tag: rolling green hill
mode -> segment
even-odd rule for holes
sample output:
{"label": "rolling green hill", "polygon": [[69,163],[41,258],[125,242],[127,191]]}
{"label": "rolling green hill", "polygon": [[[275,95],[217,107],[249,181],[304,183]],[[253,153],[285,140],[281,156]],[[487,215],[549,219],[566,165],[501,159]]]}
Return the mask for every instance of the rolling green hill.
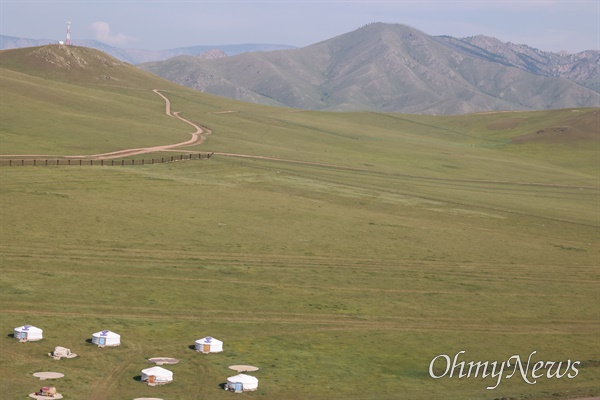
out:
{"label": "rolling green hill", "polygon": [[[51,382],[66,398],[93,399],[156,397],[167,399],[230,398],[220,386],[233,372],[226,367],[235,364],[257,365],[258,391],[243,396],[271,399],[498,399],[564,399],[600,395],[597,379],[600,366],[598,289],[599,222],[598,108],[443,116],[378,113],[310,112],[242,103],[177,86],[86,48],[53,46],[0,52],[0,148],[3,160],[31,154],[82,155],[180,142],[189,138],[190,126],[165,114],[165,101],[151,90],[160,89],[180,115],[213,131],[204,144],[178,149],[182,152],[215,152],[209,160],[133,166],[0,166],[0,325],[5,336],[0,341],[0,392],[20,399],[43,385],[30,374],[39,371],[60,371],[66,378]],[[519,372],[496,385],[494,377],[430,377],[430,362],[439,355],[455,356],[461,350],[465,361],[506,361],[514,355],[537,361],[579,362],[577,377],[539,377],[534,385],[526,383]],[[163,387],[147,387],[138,380],[150,357],[176,357],[181,363],[166,367],[174,372],[174,382]],[[102,328],[121,333],[121,347],[100,349],[85,341]],[[20,343],[10,336],[14,327],[29,323],[45,330],[42,342]],[[207,356],[191,351],[194,340],[210,335],[224,341],[224,352]],[[56,346],[66,346],[80,357],[56,362],[46,355]],[[437,362],[433,372],[441,375],[445,366]]]}

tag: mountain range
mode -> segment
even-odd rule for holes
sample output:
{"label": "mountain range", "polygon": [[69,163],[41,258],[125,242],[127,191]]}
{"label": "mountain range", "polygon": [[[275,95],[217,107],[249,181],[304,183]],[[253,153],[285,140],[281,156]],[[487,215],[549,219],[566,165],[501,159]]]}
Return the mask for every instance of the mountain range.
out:
{"label": "mountain range", "polygon": [[505,110],[531,110],[594,106],[599,106],[598,79],[600,72],[600,51],[589,51],[570,56],[544,52],[524,45],[505,44],[496,39],[480,36],[463,39],[447,37],[433,37],[405,25],[373,23],[349,33],[302,48],[258,53],[246,53],[224,58],[206,59],[189,56],[181,56],[159,62],[143,63],[139,67],[176,83],[203,91],[240,100],[303,109],[342,111],[362,110],[392,112],[438,114],[453,114]]}
{"label": "mountain range", "polygon": [[[452,114],[512,110],[534,110],[600,106],[600,51],[590,50],[574,54],[564,54],[545,52],[528,46],[502,42],[495,38],[478,36],[459,39],[448,36],[431,36],[409,26],[397,24],[373,23],[348,33],[302,48],[280,45],[197,46],[153,52],[131,49],[115,49],[98,42],[88,43],[89,47],[100,49],[120,60],[135,64],[142,69],[181,85],[212,94],[249,102],[302,109],[341,111],[361,110],[421,114]],[[2,46],[24,44],[2,38]],[[156,59],[151,62],[139,62],[148,59]]]}

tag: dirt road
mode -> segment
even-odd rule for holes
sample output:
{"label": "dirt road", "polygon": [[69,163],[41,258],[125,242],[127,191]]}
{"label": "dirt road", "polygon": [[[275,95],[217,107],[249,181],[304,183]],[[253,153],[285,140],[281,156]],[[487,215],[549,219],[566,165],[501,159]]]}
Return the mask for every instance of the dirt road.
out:
{"label": "dirt road", "polygon": [[165,111],[166,115],[176,118],[192,126],[196,130],[191,133],[191,138],[186,141],[178,143],[158,146],[137,148],[127,149],[104,153],[88,155],[60,156],[52,155],[0,155],[3,158],[26,157],[63,157],[69,159],[94,159],[98,160],[119,158],[155,152],[175,150],[182,147],[191,146],[203,143],[206,139],[206,136],[212,133],[208,128],[200,126],[180,116],[178,112],[171,112],[171,105],[169,99],[156,89],[152,91],[163,98],[165,102]]}
{"label": "dirt road", "polygon": [[196,130],[190,134],[193,136],[187,141],[173,144],[150,147],[129,149],[121,150],[113,152],[90,155],[82,156],[72,156],[67,158],[81,158],[104,159],[118,158],[148,153],[172,150],[177,148],[195,145],[203,143],[207,135],[211,134],[210,129],[200,127],[200,126],[184,118],[179,115],[180,112],[171,112],[171,107],[170,100],[156,89],[152,90],[164,99],[165,103],[165,111],[166,115],[176,118],[191,125]]}

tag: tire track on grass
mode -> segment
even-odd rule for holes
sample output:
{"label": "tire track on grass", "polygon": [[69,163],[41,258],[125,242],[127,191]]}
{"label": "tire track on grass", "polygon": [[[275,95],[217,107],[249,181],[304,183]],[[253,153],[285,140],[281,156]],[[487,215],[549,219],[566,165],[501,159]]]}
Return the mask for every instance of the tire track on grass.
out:
{"label": "tire track on grass", "polygon": [[138,359],[141,357],[143,352],[140,346],[133,347],[133,352],[129,351],[127,356],[116,367],[110,368],[108,375],[104,375],[100,378],[97,378],[96,383],[92,385],[92,389],[90,391],[91,395],[90,400],[111,400],[112,389],[117,385],[119,377],[132,365],[136,364]]}
{"label": "tire track on grass", "polygon": [[555,188],[576,189],[590,189],[599,190],[599,186],[573,185],[567,185],[547,183],[495,180],[462,179],[433,177],[419,175],[405,174],[390,172],[378,171],[370,169],[333,164],[278,158],[278,157],[254,155],[223,152],[215,152],[212,154],[232,157],[282,162],[289,163],[331,168],[356,172],[372,173],[373,174],[398,177],[416,180],[448,182],[509,185],[524,186],[531,186]]}
{"label": "tire track on grass", "polygon": [[[133,314],[100,314],[104,318],[165,321],[196,321],[200,320],[218,323],[298,325],[319,326],[330,328],[337,326],[344,329],[367,330],[384,330],[406,332],[438,332],[442,331],[453,332],[490,332],[510,334],[571,334],[575,332],[582,334],[590,333],[596,335],[599,329],[597,321],[580,321],[577,325],[570,321],[559,323],[558,325],[542,326],[521,325],[509,326],[501,323],[493,324],[457,320],[453,318],[446,318],[442,319],[429,317],[425,319],[409,318],[401,317],[397,320],[373,319],[357,319],[356,315],[337,319],[325,318],[320,319],[310,318],[291,318],[285,315],[278,317],[267,317],[254,314],[245,313],[246,317],[223,316],[222,310],[214,310],[214,316],[182,314],[176,315],[163,315],[151,314],[147,315]],[[100,315],[87,312],[56,312],[45,310],[30,310],[4,309],[0,314],[36,315],[73,318],[96,318]],[[128,360],[121,365],[121,369],[126,369]],[[454,326],[446,324],[448,321],[455,322]]]}
{"label": "tire track on grass", "polygon": [[[132,261],[164,264],[166,258],[171,263],[193,264],[197,266],[201,263],[212,263],[215,267],[228,266],[247,267],[251,264],[259,264],[261,268],[280,268],[284,267],[321,269],[334,267],[348,269],[358,268],[363,269],[376,269],[393,268],[397,271],[407,271],[420,270],[426,267],[436,271],[447,272],[447,268],[458,269],[465,269],[469,272],[473,272],[475,267],[480,272],[512,269],[515,273],[521,271],[525,268],[540,268],[546,271],[550,268],[562,271],[565,264],[512,263],[491,261],[479,262],[438,261],[434,260],[407,260],[395,258],[386,258],[374,260],[369,258],[322,256],[306,256],[274,254],[220,253],[200,252],[185,253],[179,250],[169,250],[141,249],[131,248],[115,250],[113,248],[61,246],[61,253],[57,255],[55,247],[44,252],[39,246],[21,245],[17,247],[14,243],[9,246],[0,244],[0,253],[6,260],[11,259],[18,260],[22,259],[33,260],[37,258],[45,260],[51,259],[55,260],[79,262],[86,260],[116,261],[123,262]],[[577,265],[578,270],[584,268],[594,271],[598,268],[596,264],[591,265]]]}
{"label": "tire track on grass", "polygon": [[[166,276],[142,276],[134,274],[122,274],[74,271],[60,271],[52,273],[64,276],[88,276],[92,278],[107,278],[113,281],[118,279],[127,280],[139,280],[207,283],[218,284],[245,285],[249,280],[225,278],[205,278]],[[365,286],[343,287],[336,285],[318,285],[312,284],[308,286],[312,290],[323,290],[349,292],[380,292],[401,294],[405,293],[410,294],[472,296],[475,292],[467,290],[460,291],[421,289],[391,289]],[[560,283],[587,284],[596,286],[598,282],[594,280],[552,279],[536,277],[519,277],[518,280],[539,282]],[[283,289],[292,289],[296,288],[306,290],[307,285],[302,283],[296,284],[261,281],[254,283],[258,287],[267,287]],[[540,293],[518,292],[512,293],[503,291],[502,296],[521,297],[557,297],[557,293]],[[470,276],[471,280],[475,281],[490,282],[488,274],[483,273],[476,277]],[[3,268],[2,271],[22,274],[24,269]],[[566,297],[587,297],[582,294],[569,293]],[[39,273],[39,271],[29,271],[33,273]]]}

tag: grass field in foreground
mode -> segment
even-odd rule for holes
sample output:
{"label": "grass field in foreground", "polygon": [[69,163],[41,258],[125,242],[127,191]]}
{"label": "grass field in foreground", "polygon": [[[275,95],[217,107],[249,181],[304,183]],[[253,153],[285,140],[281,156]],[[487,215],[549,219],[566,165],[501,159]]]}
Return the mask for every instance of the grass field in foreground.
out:
{"label": "grass field in foreground", "polygon": [[[246,363],[258,366],[259,390],[249,396],[264,398],[364,399],[429,398],[562,398],[598,394],[598,228],[579,216],[595,212],[596,196],[580,189],[483,183],[458,183],[331,168],[215,156],[207,161],[131,167],[1,168],[2,330],[8,335],[14,327],[29,323],[45,329],[44,341],[23,344],[7,336],[0,342],[3,393],[28,394],[41,384],[30,376],[40,370],[59,370],[67,378],[52,383],[71,398],[108,399],[148,396],[170,399],[223,398],[231,395],[219,387],[232,374],[227,365]],[[541,379],[531,386],[516,376],[487,391],[493,379],[432,379],[428,373],[429,362],[440,353],[452,356],[464,349],[466,360],[503,361],[516,353],[525,358],[534,350],[538,361],[583,361],[577,378]],[[174,372],[174,384],[149,389],[136,380],[150,356],[180,357],[180,364],[166,367]],[[120,348],[101,350],[86,342],[93,332],[108,328],[123,335]],[[196,339],[209,335],[224,341],[225,352],[205,357],[189,349]],[[80,355],[77,359],[55,361],[44,355],[60,344]]]}

